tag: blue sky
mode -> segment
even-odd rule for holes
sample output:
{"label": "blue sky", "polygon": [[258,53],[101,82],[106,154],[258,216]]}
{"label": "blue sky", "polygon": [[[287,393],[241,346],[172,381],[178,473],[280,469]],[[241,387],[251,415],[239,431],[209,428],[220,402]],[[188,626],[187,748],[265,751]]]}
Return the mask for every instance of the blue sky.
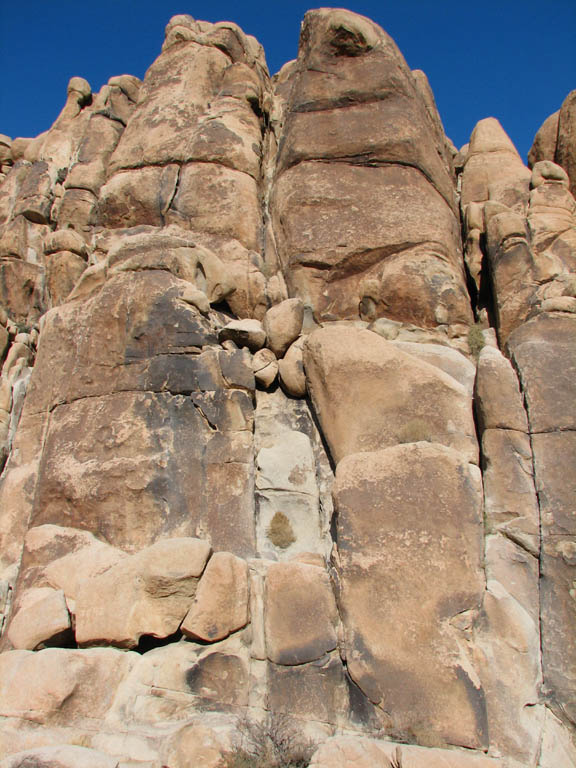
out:
{"label": "blue sky", "polygon": [[[542,121],[560,106],[567,93],[576,87],[576,0],[485,0],[481,2],[448,0],[411,0],[388,2],[349,0],[345,7],[373,18],[395,39],[411,67],[427,72],[448,135],[458,147],[467,141],[476,121],[490,115],[499,118],[524,158]],[[306,10],[316,6],[296,0],[260,2],[219,0],[178,2],[171,0],[100,0],[84,3],[73,0],[0,0],[0,132],[12,136],[34,136],[49,127],[64,104],[67,82],[72,75],[84,76],[96,91],[113,75],[128,73],[141,77],[160,51],[165,24],[175,13],[188,13],[198,19],[235,21],[264,45],[271,74],[296,55],[300,22]]]}

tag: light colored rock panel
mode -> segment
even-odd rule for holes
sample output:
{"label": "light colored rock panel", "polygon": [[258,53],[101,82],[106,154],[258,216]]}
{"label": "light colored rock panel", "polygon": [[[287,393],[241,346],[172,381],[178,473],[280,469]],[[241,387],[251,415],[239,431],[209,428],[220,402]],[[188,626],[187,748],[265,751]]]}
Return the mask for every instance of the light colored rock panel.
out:
{"label": "light colored rock panel", "polygon": [[181,626],[181,630],[186,636],[206,642],[215,642],[244,627],[249,622],[249,600],[248,569],[247,562],[227,552],[218,552],[212,556],[201,579],[193,602]]}
{"label": "light colored rock panel", "polygon": [[487,580],[491,583],[497,583],[504,586],[507,594],[517,602],[531,619],[537,632],[539,619],[539,600],[538,589],[539,567],[538,557],[528,551],[505,535],[498,533],[485,536],[485,565]]}
{"label": "light colored rock panel", "polygon": [[78,592],[79,586],[83,580],[92,578],[109,569],[127,556],[124,552],[99,541],[95,540],[77,550],[51,561],[44,570],[45,576],[52,585],[63,590],[67,598],[74,600]]}
{"label": "light colored rock panel", "polygon": [[565,315],[540,315],[518,328],[509,338],[508,347],[519,374],[528,411],[531,432],[547,432],[555,430],[576,430],[576,413],[573,407],[576,382],[576,319]]}
{"label": "light colored rock panel", "polygon": [[53,648],[36,652],[26,651],[11,651],[0,654],[0,714],[4,717],[19,718],[46,725],[82,725],[103,719],[111,705],[120,682],[129,672],[139,657],[135,654],[108,648],[79,650]]}
{"label": "light colored rock panel", "polygon": [[303,346],[306,338],[302,336],[293,343],[288,349],[284,357],[280,360],[278,364],[280,380],[286,392],[293,397],[304,397],[306,394],[306,379],[303,364]]}
{"label": "light colored rock panel", "polygon": [[0,761],[0,768],[25,768],[32,765],[48,765],[52,768],[118,768],[119,764],[118,760],[101,752],[84,747],[68,745],[42,747],[28,750],[12,755],[4,760]]}
{"label": "light colored rock panel", "polygon": [[427,768],[493,768],[504,767],[502,761],[485,756],[464,751],[422,748],[417,746],[384,742],[360,736],[335,736],[324,743],[315,753],[310,764],[310,768],[364,768]]}
{"label": "light colored rock panel", "polygon": [[258,549],[268,557],[283,560],[295,554],[326,549],[326,543],[322,536],[323,522],[318,498],[307,494],[270,490],[257,492],[258,525],[257,530]]}
{"label": "light colored rock panel", "polygon": [[539,592],[539,567],[537,558],[501,535],[492,535],[486,539],[486,563],[487,589],[484,597],[481,616],[476,628],[474,643],[480,674],[485,692],[491,745],[499,753],[512,757],[523,765],[537,762],[544,719],[544,708],[539,699],[542,681],[540,641]]}
{"label": "light colored rock panel", "polygon": [[534,482],[532,458],[532,449],[529,437],[523,432],[500,429],[487,429],[482,437],[483,477],[486,520],[489,530],[497,529],[503,531],[537,556],[539,549],[540,527],[540,513]]}
{"label": "light colored rock panel", "polygon": [[120,562],[103,573],[83,581],[79,585],[76,600],[76,638],[79,645],[112,645],[131,648],[137,645],[142,634],[161,638],[169,636],[176,632],[190,607],[211,549],[208,542],[191,538],[174,538],[161,541]]}
{"label": "light colored rock panel", "polygon": [[545,723],[543,733],[540,761],[540,768],[572,768],[576,763],[576,747],[569,731],[555,715],[550,710],[546,709]]}
{"label": "light colored rock panel", "polygon": [[483,561],[482,499],[477,474],[456,452],[436,444],[418,443],[347,456],[337,467],[334,494],[337,518],[339,601],[344,629],[344,643],[349,674],[367,697],[388,714],[390,731],[401,732],[418,743],[429,744],[431,739],[461,746],[481,747],[488,739],[484,693],[469,652],[465,633],[473,623],[483,592]]}
{"label": "light colored rock panel", "polygon": [[[192,716],[199,712],[214,711],[221,714],[230,712],[242,715],[248,702],[249,690],[249,673],[248,650],[237,634],[221,642],[215,643],[208,647],[184,640],[153,649],[140,656],[119,688],[106,718],[107,729],[124,731],[127,723],[137,727],[140,733],[156,729],[159,723],[168,723],[171,733],[179,726],[190,722]],[[119,733],[119,754],[125,754],[122,750],[124,734]]]}
{"label": "light colored rock panel", "polygon": [[473,394],[476,369],[473,363],[460,352],[455,349],[440,344],[394,341],[395,346],[403,352],[423,361],[435,366],[452,377],[468,391],[471,396]]}
{"label": "light colored rock panel", "polygon": [[470,398],[465,389],[452,378],[436,367],[405,354],[378,335],[369,331],[330,325],[308,336],[304,349],[304,361],[309,391],[326,440],[336,463],[345,456],[362,451],[370,451],[401,443],[416,442],[420,440],[438,442],[458,450],[470,461],[477,462],[477,447]]}
{"label": "light colored rock panel", "polygon": [[233,341],[238,347],[247,347],[251,352],[255,352],[261,349],[266,342],[266,333],[261,322],[255,319],[242,319],[240,320],[233,320],[228,323],[219,331],[218,338],[221,343],[228,340]]}
{"label": "light colored rock panel", "polygon": [[473,201],[481,201],[492,200],[522,212],[526,206],[528,195],[528,187],[530,172],[524,165],[515,147],[496,118],[485,118],[477,123],[472,133],[468,154],[462,178],[462,193],[461,202],[463,206]]}
{"label": "light colored rock panel", "polygon": [[65,636],[71,629],[71,622],[64,594],[61,590],[55,590],[47,587],[29,590],[20,596],[18,611],[12,617],[7,632],[8,638],[15,650],[34,650],[45,645],[57,645],[59,640],[66,640]]}
{"label": "light colored rock panel", "polygon": [[213,723],[204,719],[199,722],[193,722],[184,726],[171,738],[163,751],[163,760],[167,765],[184,766],[191,764],[201,766],[205,768],[221,768],[223,756],[230,748],[230,741],[226,734],[219,729],[217,720]]}
{"label": "light colored rock panel", "polygon": [[315,459],[310,438],[303,432],[292,430],[284,430],[279,435],[279,439],[274,445],[261,447],[256,458],[257,473],[256,486],[257,490],[271,490],[307,494],[313,497],[318,497],[318,489],[316,479]]}
{"label": "light colored rock panel", "polygon": [[478,359],[478,368],[474,395],[476,411],[479,417],[482,430],[498,428],[527,432],[528,428],[526,412],[524,408],[518,380],[510,362],[506,359],[498,349],[488,346],[483,346]]}

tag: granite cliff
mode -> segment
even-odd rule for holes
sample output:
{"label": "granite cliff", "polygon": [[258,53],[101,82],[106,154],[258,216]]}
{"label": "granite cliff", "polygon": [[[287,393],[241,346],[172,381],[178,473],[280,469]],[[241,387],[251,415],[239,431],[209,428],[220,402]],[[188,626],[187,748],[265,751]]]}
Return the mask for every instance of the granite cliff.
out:
{"label": "granite cliff", "polygon": [[576,202],[576,90],[539,130],[526,166],[496,119],[482,119],[459,152],[446,137],[426,75],[410,70],[393,40],[371,20],[343,10],[319,9],[305,14],[297,59],[270,78],[261,45],[230,22],[212,24],[177,15],[168,24],[162,50],[143,78],[115,76],[96,94],[82,77],[71,79],[64,108],[51,129],[34,139],[0,137],[0,768],[215,768],[230,763],[240,732],[280,728],[314,744],[309,764],[315,768],[568,768],[576,765]]}

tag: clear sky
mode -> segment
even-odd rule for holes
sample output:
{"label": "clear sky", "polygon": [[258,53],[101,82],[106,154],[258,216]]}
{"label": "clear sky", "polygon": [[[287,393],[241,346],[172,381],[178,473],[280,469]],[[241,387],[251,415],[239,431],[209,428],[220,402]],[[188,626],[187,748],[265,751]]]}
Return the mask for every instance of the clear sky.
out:
{"label": "clear sky", "polygon": [[[483,117],[497,116],[525,159],[537,129],[547,116],[558,109],[567,93],[576,87],[576,0],[409,0],[389,2],[348,0],[346,7],[376,20],[397,42],[411,68],[422,68],[429,77],[447,134],[458,147],[466,142],[476,122]],[[223,0],[93,0],[0,0],[0,132],[13,136],[34,136],[51,126],[65,101],[67,81],[74,75],[85,77],[96,92],[111,76],[126,73],[141,77],[160,51],[165,25],[171,16],[182,12],[207,21],[232,20],[264,45],[271,74],[296,55],[300,22],[306,10],[316,6],[297,0],[260,2]]]}

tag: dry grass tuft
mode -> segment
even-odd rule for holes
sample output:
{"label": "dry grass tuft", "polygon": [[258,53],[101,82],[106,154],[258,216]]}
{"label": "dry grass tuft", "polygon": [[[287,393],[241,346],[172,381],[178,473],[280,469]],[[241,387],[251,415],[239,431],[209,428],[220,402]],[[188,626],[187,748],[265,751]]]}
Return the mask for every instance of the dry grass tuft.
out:
{"label": "dry grass tuft", "polygon": [[406,422],[398,432],[397,437],[399,443],[410,443],[422,441],[431,441],[431,430],[429,425],[424,420],[416,418]]}
{"label": "dry grass tuft", "polygon": [[287,549],[296,539],[292,526],[287,516],[281,512],[276,512],[273,517],[267,530],[267,535],[271,542],[277,547],[281,549]]}

